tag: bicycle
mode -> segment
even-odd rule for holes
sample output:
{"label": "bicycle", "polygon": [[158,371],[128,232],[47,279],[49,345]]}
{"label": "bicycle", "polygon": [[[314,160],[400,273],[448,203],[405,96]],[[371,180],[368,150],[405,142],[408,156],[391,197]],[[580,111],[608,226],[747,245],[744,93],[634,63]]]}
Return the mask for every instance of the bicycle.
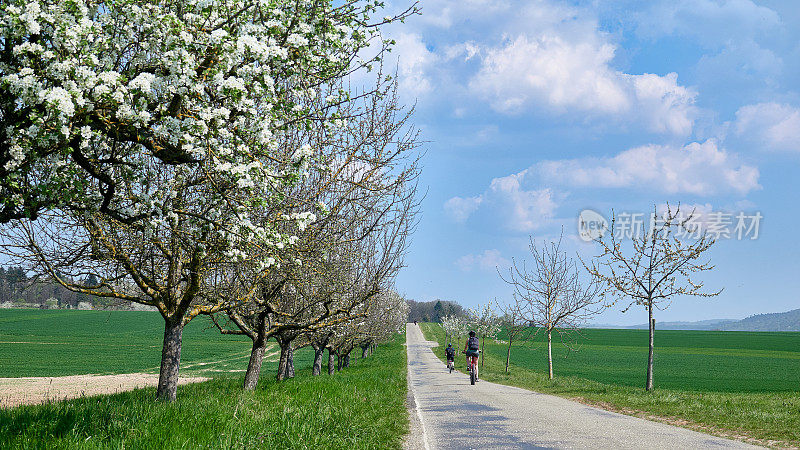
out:
{"label": "bicycle", "polygon": [[[474,385],[478,379],[478,365],[477,367],[478,356],[471,356],[467,355],[468,363],[467,369],[470,375],[470,381],[471,385]],[[482,353],[479,349],[478,354]],[[465,354],[467,352],[461,352]]]}

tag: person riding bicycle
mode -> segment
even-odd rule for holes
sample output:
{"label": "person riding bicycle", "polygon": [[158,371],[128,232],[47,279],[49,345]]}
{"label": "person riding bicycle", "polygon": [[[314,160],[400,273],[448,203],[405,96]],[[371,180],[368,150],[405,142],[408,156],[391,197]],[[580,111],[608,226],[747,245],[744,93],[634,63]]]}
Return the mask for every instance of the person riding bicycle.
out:
{"label": "person riding bicycle", "polygon": [[455,357],[455,349],[453,348],[451,343],[448,343],[448,345],[445,351],[446,359],[448,363],[453,362]]}
{"label": "person riding bicycle", "polygon": [[464,353],[466,354],[468,367],[472,363],[477,365],[479,354],[480,346],[480,342],[474,331],[469,331],[469,338],[465,344]]}

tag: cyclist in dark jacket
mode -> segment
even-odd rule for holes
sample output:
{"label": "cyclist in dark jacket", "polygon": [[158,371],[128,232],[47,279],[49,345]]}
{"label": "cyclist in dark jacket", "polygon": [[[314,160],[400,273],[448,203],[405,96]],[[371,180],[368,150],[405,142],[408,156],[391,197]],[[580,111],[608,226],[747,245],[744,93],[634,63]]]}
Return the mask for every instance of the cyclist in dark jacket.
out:
{"label": "cyclist in dark jacket", "polygon": [[449,362],[454,361],[455,353],[455,349],[453,348],[451,343],[448,343],[448,345],[445,351],[446,359]]}

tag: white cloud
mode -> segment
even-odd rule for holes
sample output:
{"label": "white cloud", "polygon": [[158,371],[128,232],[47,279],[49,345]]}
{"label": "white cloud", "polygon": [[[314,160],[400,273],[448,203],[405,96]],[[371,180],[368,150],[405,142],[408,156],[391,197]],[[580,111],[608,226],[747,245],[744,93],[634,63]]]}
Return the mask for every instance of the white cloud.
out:
{"label": "white cloud", "polygon": [[557,184],[569,187],[639,188],[669,193],[686,193],[704,196],[730,192],[745,194],[760,187],[758,183],[759,173],[758,168],[741,163],[737,156],[719,147],[715,140],[709,140],[702,143],[694,142],[682,147],[659,145],[648,145],[629,149],[609,158],[585,158],[540,162],[528,169],[540,182]]}
{"label": "white cloud", "polygon": [[475,57],[480,51],[480,46],[473,41],[469,41],[457,44],[446,47],[444,51],[447,60],[457,59],[461,59],[464,61],[468,61]]}
{"label": "white cloud", "polygon": [[485,206],[496,210],[495,217],[501,221],[505,227],[513,230],[524,231],[531,231],[537,229],[546,224],[551,220],[557,207],[553,191],[549,189],[525,189],[521,183],[527,171],[493,179],[487,191],[478,196],[465,198],[459,197],[454,197],[448,200],[444,206],[445,210],[452,219],[459,223],[463,223],[480,207]]}
{"label": "white cloud", "polygon": [[768,7],[756,5],[752,0],[669,0],[656,3],[643,13],[637,15],[638,27],[637,31],[640,36],[655,38],[675,34],[695,37],[707,46],[716,46],[727,45],[730,41],[743,37],[751,37],[758,34],[769,34],[782,25],[779,15]]}
{"label": "white cloud", "polygon": [[488,198],[504,212],[505,223],[509,228],[520,231],[531,231],[540,227],[552,218],[557,207],[553,193],[550,188],[535,190],[528,190],[523,188],[521,182],[525,175],[526,171],[507,176],[493,179],[490,185]]}
{"label": "white cloud", "polygon": [[398,55],[398,73],[400,80],[400,91],[413,97],[418,97],[428,93],[433,87],[429,72],[439,57],[428,49],[419,34],[411,33],[399,33],[394,38],[396,43],[394,50]]}
{"label": "white cloud", "polygon": [[664,76],[660,76],[653,74],[629,75],[623,77],[633,85],[633,97],[635,101],[635,106],[630,112],[635,115],[643,118],[650,130],[662,133],[669,133],[686,136],[691,133],[696,112],[694,102],[697,92],[677,84],[677,73],[670,73]]}
{"label": "white cloud", "polygon": [[626,150],[612,157],[598,158],[583,158],[542,161],[520,172],[503,177],[494,178],[485,192],[478,196],[465,198],[455,197],[446,202],[445,208],[456,221],[463,222],[480,209],[485,207],[493,210],[493,216],[500,219],[508,229],[529,232],[553,223],[558,201],[566,190],[576,188],[613,188],[674,194],[690,194],[698,196],[710,196],[720,194],[733,194],[744,195],[759,188],[759,169],[740,161],[737,155],[720,148],[715,139],[702,142],[694,142],[684,146],[646,145]]}
{"label": "white cloud", "polygon": [[456,223],[464,223],[472,213],[477,210],[483,200],[481,195],[476,197],[469,197],[465,198],[459,197],[454,197],[450,199],[443,205],[446,212]]}
{"label": "white cloud", "polygon": [[752,39],[745,39],[738,41],[729,41],[724,48],[715,54],[703,55],[697,63],[696,72],[701,81],[712,86],[719,86],[719,73],[725,73],[728,84],[732,84],[731,81],[739,81],[733,85],[751,82],[758,86],[775,84],[783,71],[784,65],[783,59],[770,49],[762,47]]}
{"label": "white cloud", "polygon": [[785,104],[771,103],[761,103],[742,107],[736,113],[736,120],[734,124],[735,135],[754,142],[768,150],[796,152],[800,152],[800,109]]}
{"label": "white cloud", "polygon": [[496,110],[507,113],[519,113],[532,103],[543,103],[561,111],[571,108],[616,113],[628,108],[627,97],[616,81],[613,73],[607,65],[614,55],[614,46],[596,42],[571,43],[556,35],[529,38],[523,34],[507,41],[504,46],[487,49],[481,69],[470,82],[471,90],[488,99]]}
{"label": "white cloud", "polygon": [[485,272],[495,272],[498,268],[502,269],[510,266],[510,261],[502,256],[499,250],[495,249],[492,249],[483,251],[483,254],[476,255],[472,254],[465,255],[459,258],[455,263],[462,271],[467,272],[471,271],[476,267]]}
{"label": "white cloud", "polygon": [[620,124],[637,124],[652,132],[689,136],[697,111],[694,90],[678,84],[676,74],[630,74],[615,68],[614,60],[617,47],[613,36],[603,31],[593,8],[572,6],[549,0],[531,0],[521,3],[481,0],[441,0],[424,4],[423,16],[417,21],[410,21],[411,27],[397,32],[395,53],[399,55],[401,88],[408,88],[419,97],[425,94],[443,101],[459,101],[463,104],[478,100],[505,114],[541,113],[557,115],[581,122],[589,119]]}
{"label": "white cloud", "polygon": [[469,83],[471,91],[489,101],[497,111],[509,114],[518,114],[532,108],[541,108],[562,114],[579,112],[635,122],[640,121],[651,131],[685,136],[691,133],[695,113],[694,100],[697,93],[677,83],[677,74],[672,73],[662,76],[651,74],[632,75],[613,69],[611,65],[616,49],[596,28],[593,34],[582,35],[578,38],[561,36],[556,33],[546,33],[533,37],[522,34],[508,40],[502,46],[485,49],[482,67]]}

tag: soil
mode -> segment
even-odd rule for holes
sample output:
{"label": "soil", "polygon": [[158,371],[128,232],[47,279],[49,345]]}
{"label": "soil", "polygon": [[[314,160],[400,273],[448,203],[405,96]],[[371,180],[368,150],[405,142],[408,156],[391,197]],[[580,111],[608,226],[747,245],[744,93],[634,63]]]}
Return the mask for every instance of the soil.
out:
{"label": "soil", "polygon": [[[0,378],[0,408],[7,408],[22,405],[35,404],[81,397],[115,393],[145,387],[158,385],[158,374],[136,373],[128,374],[102,375],[89,374],[58,377],[36,377]],[[206,381],[210,378],[204,377],[181,377],[178,385]]]}

